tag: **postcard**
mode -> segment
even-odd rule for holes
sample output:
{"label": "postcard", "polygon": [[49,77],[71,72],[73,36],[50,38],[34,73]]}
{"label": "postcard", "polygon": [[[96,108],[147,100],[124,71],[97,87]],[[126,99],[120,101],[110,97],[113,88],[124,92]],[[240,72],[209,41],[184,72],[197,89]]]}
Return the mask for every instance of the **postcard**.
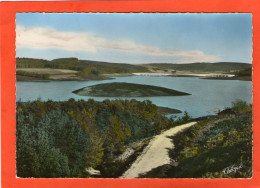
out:
{"label": "postcard", "polygon": [[[189,185],[200,186],[210,184],[214,187],[214,182],[228,186],[229,182],[241,186],[258,185],[255,181],[257,165],[255,161],[256,126],[255,111],[255,75],[255,52],[253,46],[255,12],[207,12],[141,11],[116,11],[116,9],[97,11],[98,1],[82,12],[80,6],[73,11],[68,11],[66,2],[55,2],[66,7],[47,12],[40,8],[35,11],[27,11],[23,8],[12,8],[9,29],[13,37],[9,43],[10,54],[2,56],[2,70],[7,70],[7,59],[11,60],[12,69],[2,75],[2,160],[6,162],[8,153],[10,162],[9,166],[2,163],[2,181],[5,188],[10,181],[11,187],[36,186],[70,186],[74,185],[95,187],[120,186],[124,185],[145,187],[158,186],[169,187],[176,183],[177,186]],[[11,125],[8,129],[13,135],[8,138],[5,134],[7,121]],[[92,5],[92,2],[70,2],[76,5],[82,3]],[[8,106],[4,99],[11,101]],[[3,142],[9,143],[9,149]],[[7,29],[3,35],[8,36]],[[9,86],[4,82],[8,79]],[[32,7],[38,4],[31,3]]]}

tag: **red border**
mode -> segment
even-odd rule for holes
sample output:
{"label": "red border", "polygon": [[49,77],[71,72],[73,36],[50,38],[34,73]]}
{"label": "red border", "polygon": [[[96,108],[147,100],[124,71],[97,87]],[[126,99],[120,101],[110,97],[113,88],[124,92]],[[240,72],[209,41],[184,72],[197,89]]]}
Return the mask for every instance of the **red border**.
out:
{"label": "red border", "polygon": [[[90,187],[122,187],[126,188],[131,187],[162,187],[160,188],[169,187],[227,187],[231,186],[236,187],[260,187],[260,167],[258,158],[259,154],[260,128],[258,127],[260,119],[256,118],[260,111],[259,106],[260,100],[258,96],[260,89],[258,84],[260,80],[260,69],[258,61],[260,61],[260,54],[259,50],[260,46],[260,4],[258,0],[178,0],[132,1],[67,1],[45,2],[0,2],[1,36],[1,121],[1,160],[2,188],[43,187],[53,187],[57,188],[74,187]],[[15,12],[244,12],[253,14],[253,107],[253,124],[254,140],[253,144],[254,160],[253,169],[254,171],[252,179],[216,179],[212,180],[206,179],[139,179],[126,180],[114,179],[22,179],[16,178],[15,161]]]}

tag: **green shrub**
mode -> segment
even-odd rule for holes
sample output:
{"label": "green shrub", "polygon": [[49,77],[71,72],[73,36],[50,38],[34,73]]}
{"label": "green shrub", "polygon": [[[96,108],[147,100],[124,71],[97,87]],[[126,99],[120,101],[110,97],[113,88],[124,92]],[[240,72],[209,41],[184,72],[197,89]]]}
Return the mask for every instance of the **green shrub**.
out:
{"label": "green shrub", "polygon": [[236,113],[237,112],[238,112],[244,108],[248,106],[246,102],[242,100],[237,100],[233,102],[232,103],[232,107]]}

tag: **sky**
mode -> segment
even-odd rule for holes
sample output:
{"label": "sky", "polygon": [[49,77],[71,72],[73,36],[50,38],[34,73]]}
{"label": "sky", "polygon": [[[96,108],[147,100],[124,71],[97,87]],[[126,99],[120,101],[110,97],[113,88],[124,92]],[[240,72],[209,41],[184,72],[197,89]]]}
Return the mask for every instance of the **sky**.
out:
{"label": "sky", "polygon": [[16,13],[16,57],[24,57],[46,59],[50,60],[58,58],[72,57],[76,57],[82,60],[89,60],[119,63],[141,64],[152,63],[178,63],[209,62],[239,62],[252,63],[252,15],[245,13]]}

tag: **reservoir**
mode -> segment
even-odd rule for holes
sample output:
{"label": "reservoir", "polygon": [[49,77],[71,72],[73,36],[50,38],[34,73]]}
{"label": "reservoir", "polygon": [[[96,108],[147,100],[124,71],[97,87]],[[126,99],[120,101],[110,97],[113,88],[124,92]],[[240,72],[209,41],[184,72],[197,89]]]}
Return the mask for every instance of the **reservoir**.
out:
{"label": "reservoir", "polygon": [[[91,98],[98,101],[102,101],[108,98],[103,97],[95,97],[79,96],[71,92],[73,91],[88,86],[104,83],[118,82],[122,82],[142,84],[158,86],[176,90],[192,94],[193,95],[181,96],[151,97],[136,97],[134,99],[142,101],[143,100],[151,100],[153,104],[159,106],[173,108],[185,111],[194,118],[209,115],[214,115],[219,111],[232,106],[232,102],[236,100],[243,100],[250,104],[252,103],[252,81],[226,80],[216,80],[202,79],[195,77],[179,77],[157,76],[137,76],[126,76],[112,77],[114,79],[98,81],[20,81],[16,82],[16,100],[19,101],[26,102],[35,100],[39,98],[43,101],[50,99],[54,101],[63,101],[72,98],[76,100],[80,99],[87,100]],[[110,97],[109,100],[118,99],[132,99],[134,98],[123,98],[115,97],[117,98]],[[182,114],[178,114],[180,117]]]}

